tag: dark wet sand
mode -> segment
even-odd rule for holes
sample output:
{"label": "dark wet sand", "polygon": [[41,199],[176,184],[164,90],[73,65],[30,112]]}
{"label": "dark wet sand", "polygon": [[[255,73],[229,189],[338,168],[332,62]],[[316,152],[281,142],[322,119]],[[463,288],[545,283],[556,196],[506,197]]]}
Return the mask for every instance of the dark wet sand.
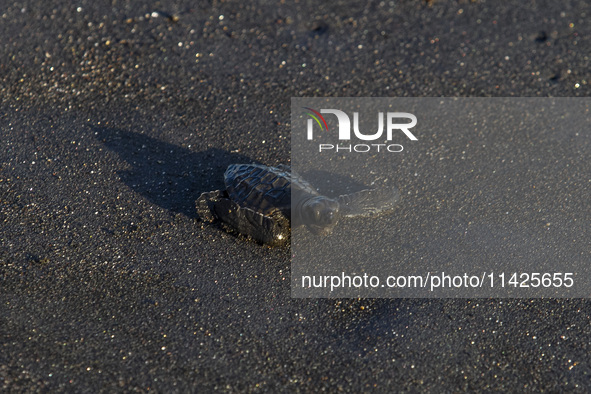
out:
{"label": "dark wet sand", "polygon": [[276,164],[290,161],[290,96],[588,96],[591,9],[586,1],[485,2],[438,1],[370,2],[367,9],[353,2],[302,2],[295,4],[179,1],[147,5],[143,2],[40,2],[11,3],[0,10],[0,135],[4,148],[0,153],[0,389],[10,391],[182,391],[351,391],[522,391],[590,389],[590,306],[586,300],[291,300],[289,249],[270,249],[197,222],[192,203],[201,192],[221,188],[224,168],[232,162],[249,161]]}

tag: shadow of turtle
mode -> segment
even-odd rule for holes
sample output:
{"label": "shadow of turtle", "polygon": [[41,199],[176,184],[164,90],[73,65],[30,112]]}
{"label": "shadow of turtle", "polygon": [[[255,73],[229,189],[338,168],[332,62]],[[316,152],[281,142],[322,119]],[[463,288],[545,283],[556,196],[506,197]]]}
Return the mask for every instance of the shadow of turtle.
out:
{"label": "shadow of turtle", "polygon": [[252,159],[244,155],[213,148],[200,152],[195,152],[183,147],[175,145],[135,132],[115,128],[93,127],[94,134],[106,147],[119,155],[131,168],[116,172],[126,185],[155,204],[172,212],[180,213],[192,218],[198,217],[195,207],[195,200],[204,192],[224,188],[223,174],[228,165],[234,163],[253,163]]}

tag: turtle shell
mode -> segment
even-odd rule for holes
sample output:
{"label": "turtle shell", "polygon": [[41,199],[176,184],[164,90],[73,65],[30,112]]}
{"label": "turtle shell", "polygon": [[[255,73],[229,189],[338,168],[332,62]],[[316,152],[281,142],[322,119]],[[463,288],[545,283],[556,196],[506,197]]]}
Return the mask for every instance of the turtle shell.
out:
{"label": "turtle shell", "polygon": [[296,175],[292,175],[290,167],[286,166],[270,167],[262,165],[248,164],[235,164],[229,166],[225,173],[225,181],[228,197],[242,207],[249,208],[264,215],[269,215],[278,210],[287,216],[291,218],[291,207],[292,187],[297,198],[318,195],[317,191],[307,182]]}

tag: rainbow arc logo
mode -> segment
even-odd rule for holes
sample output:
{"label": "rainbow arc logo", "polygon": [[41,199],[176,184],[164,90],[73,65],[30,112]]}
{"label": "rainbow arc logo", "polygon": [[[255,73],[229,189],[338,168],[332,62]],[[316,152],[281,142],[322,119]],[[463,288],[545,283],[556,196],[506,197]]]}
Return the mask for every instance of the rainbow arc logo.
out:
{"label": "rainbow arc logo", "polygon": [[308,135],[310,140],[313,137],[311,136],[312,130],[312,119],[318,124],[321,130],[325,130],[328,131],[328,128],[327,123],[323,116],[317,111],[311,108],[307,107],[303,107],[307,115],[308,115],[313,118],[308,120]]}

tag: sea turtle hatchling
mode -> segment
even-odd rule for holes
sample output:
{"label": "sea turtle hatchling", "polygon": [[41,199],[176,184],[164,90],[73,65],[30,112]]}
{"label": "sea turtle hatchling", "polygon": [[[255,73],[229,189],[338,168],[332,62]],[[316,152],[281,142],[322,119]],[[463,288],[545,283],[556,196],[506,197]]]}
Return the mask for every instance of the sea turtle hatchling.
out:
{"label": "sea turtle hatchling", "polygon": [[219,220],[231,228],[260,242],[271,245],[279,245],[287,241],[290,231],[290,221],[294,226],[305,225],[313,234],[325,234],[330,233],[341,217],[372,216],[392,209],[400,197],[397,189],[369,189],[333,198],[320,195],[316,189],[285,165],[274,167],[252,164],[232,164],[227,169],[224,175],[226,189],[203,193],[196,201],[196,207],[201,220],[208,222]]}

